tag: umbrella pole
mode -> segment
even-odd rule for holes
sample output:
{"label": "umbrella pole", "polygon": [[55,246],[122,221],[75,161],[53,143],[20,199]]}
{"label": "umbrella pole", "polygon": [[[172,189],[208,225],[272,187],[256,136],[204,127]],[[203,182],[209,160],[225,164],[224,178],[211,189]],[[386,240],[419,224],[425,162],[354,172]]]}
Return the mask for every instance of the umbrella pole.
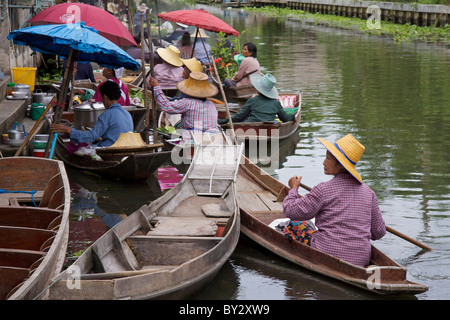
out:
{"label": "umbrella pole", "polygon": [[[54,113],[52,123],[60,123],[63,111],[63,107],[65,106],[65,102],[67,97],[67,93],[70,79],[70,75],[72,75],[74,66],[76,50],[71,48],[68,58],[67,68],[64,70],[64,74],[63,81],[61,85],[59,94],[55,110],[54,108]],[[52,131],[50,131],[48,140],[45,151],[44,158],[48,158],[50,146],[52,142],[54,134]]]}
{"label": "umbrella pole", "polygon": [[[154,76],[154,57],[152,47],[153,49],[152,41],[151,28],[151,24],[150,11],[148,8],[146,17],[147,21],[147,26],[148,38],[150,54],[150,73],[153,78]],[[157,131],[157,122],[156,107],[156,103],[154,97],[154,90],[152,86],[151,88],[151,92],[152,96],[151,103],[152,117],[153,139],[153,143],[156,143],[158,138]],[[149,113],[147,110],[147,125],[149,122]],[[147,134],[148,136],[148,131]]]}
{"label": "umbrella pole", "polygon": [[144,135],[145,133],[145,141],[148,145],[149,143],[149,138],[148,117],[148,111],[149,109],[147,93],[147,82],[146,78],[145,57],[145,38],[144,33],[143,18],[143,14],[140,15],[141,41],[141,70],[143,79],[144,101],[144,105],[146,109],[145,124]]}
{"label": "umbrella pole", "polygon": [[226,107],[227,116],[229,120],[230,127],[233,140],[234,144],[238,145],[237,144],[237,140],[235,135],[234,128],[231,115],[229,109],[227,101],[222,85],[218,72],[216,65],[213,57],[212,65],[213,63],[215,73],[218,81],[220,90]]}
{"label": "umbrella pole", "polygon": [[197,39],[199,32],[199,28],[197,27],[195,36],[194,43],[191,54],[191,59],[193,56],[195,51],[195,47]]}

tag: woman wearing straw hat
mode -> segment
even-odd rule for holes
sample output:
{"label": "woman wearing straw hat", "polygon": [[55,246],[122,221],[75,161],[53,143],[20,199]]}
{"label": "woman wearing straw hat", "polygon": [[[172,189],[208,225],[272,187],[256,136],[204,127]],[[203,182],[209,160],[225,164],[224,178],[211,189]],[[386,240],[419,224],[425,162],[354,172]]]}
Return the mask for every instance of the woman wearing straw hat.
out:
{"label": "woman wearing straw hat", "polygon": [[197,30],[191,34],[191,38],[195,38],[196,34],[197,34],[197,39],[195,43],[194,44],[196,57],[201,63],[205,65],[209,65],[212,52],[211,46],[205,41],[209,37],[203,29],[199,28],[198,31],[198,35]]}
{"label": "woman wearing straw hat", "polygon": [[[386,232],[385,223],[382,216],[375,193],[366,185],[362,181],[360,174],[356,171],[355,167],[365,149],[363,145],[349,133],[334,143],[318,138],[327,150],[325,159],[323,163],[325,175],[335,175],[330,181],[321,183],[316,186],[307,194],[299,198],[298,191],[302,177],[293,176],[289,181],[290,190],[283,202],[284,212],[287,217],[293,220],[284,231],[287,238],[298,240],[317,249],[358,266],[366,266],[370,263],[371,249],[370,240],[377,240],[383,237]],[[318,230],[314,230],[307,221],[314,218]]]}
{"label": "woman wearing straw hat", "polygon": [[217,125],[217,119],[218,113],[214,104],[206,98],[214,97],[218,92],[217,87],[211,84],[207,75],[200,72],[192,72],[188,79],[181,80],[177,85],[178,90],[189,97],[177,100],[169,101],[162,91],[156,79],[150,76],[149,85],[154,88],[155,100],[162,110],[170,114],[182,114],[181,121],[181,129],[183,129],[183,140],[190,140],[190,131],[214,133],[218,133],[219,129]]}
{"label": "woman wearing straw hat", "polygon": [[[274,121],[277,115],[281,121],[285,122],[294,120],[295,116],[293,115],[288,115],[284,110],[280,102],[276,99],[278,96],[278,92],[275,86],[276,80],[274,76],[269,74],[262,76],[258,74],[252,74],[250,77],[252,85],[255,87],[259,94],[247,100],[243,107],[232,118],[232,122],[253,122]],[[223,124],[228,122],[228,119],[220,119],[218,124]]]}
{"label": "woman wearing straw hat", "polygon": [[[176,88],[178,82],[182,80],[183,70],[183,63],[180,57],[180,53],[179,49],[172,45],[171,45],[166,48],[158,48],[156,51],[163,61],[161,64],[157,64],[154,68],[154,76],[155,78],[163,89],[169,89]],[[150,76],[146,79],[149,80]]]}

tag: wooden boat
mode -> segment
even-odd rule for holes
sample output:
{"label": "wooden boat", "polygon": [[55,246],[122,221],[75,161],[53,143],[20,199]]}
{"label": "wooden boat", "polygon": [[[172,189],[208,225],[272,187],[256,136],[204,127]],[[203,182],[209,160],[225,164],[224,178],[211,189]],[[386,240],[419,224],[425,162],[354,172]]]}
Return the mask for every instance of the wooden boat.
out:
{"label": "wooden boat", "polygon": [[[233,126],[236,137],[238,141],[245,140],[281,140],[286,138],[293,134],[299,128],[301,117],[301,94],[281,94],[278,99],[282,101],[287,100],[288,102],[283,106],[286,110],[294,108],[298,108],[295,112],[295,118],[293,121],[283,122],[272,121],[268,122],[233,122]],[[226,124],[221,127],[225,129],[230,129],[230,124]],[[220,113],[218,118],[226,118],[226,114]]]}
{"label": "wooden boat", "polygon": [[351,264],[296,241],[287,240],[282,232],[277,231],[269,226],[276,219],[285,218],[283,213],[282,200],[287,193],[288,187],[267,174],[255,165],[245,158],[245,162],[241,163],[237,183],[238,201],[241,213],[241,232],[246,236],[265,248],[285,259],[305,268],[323,275],[378,294],[418,294],[428,290],[428,286],[406,280],[406,269],[372,246],[371,265],[365,268]]}
{"label": "wooden boat", "polygon": [[[83,170],[98,174],[102,176],[124,180],[145,180],[165,162],[169,159],[171,152],[163,149],[159,151],[145,150],[145,152],[133,152],[133,150],[117,150],[116,154],[109,154],[111,160],[95,160],[89,155],[85,155],[71,154],[67,152],[67,146],[68,142],[58,137],[55,147],[55,155],[67,165],[79,170]],[[117,158],[114,156],[119,156],[120,160]]]}
{"label": "wooden boat", "polygon": [[60,272],[64,261],[68,239],[70,203],[70,187],[64,165],[61,161],[39,158],[25,157],[0,158],[0,185],[2,189],[0,196],[0,299],[20,300],[39,299],[45,296],[45,290],[51,278]]}
{"label": "wooden boat", "polygon": [[[242,148],[235,146],[201,147],[197,152],[192,164],[182,181],[164,195],[151,203],[142,207],[112,228],[85,251],[74,263],[71,267],[57,276],[55,284],[50,288],[50,299],[177,299],[187,297],[213,278],[235,249],[239,238],[240,218],[236,200],[235,182]],[[77,290],[70,285],[74,280],[80,282]],[[75,280],[72,276],[74,271],[79,277]]]}

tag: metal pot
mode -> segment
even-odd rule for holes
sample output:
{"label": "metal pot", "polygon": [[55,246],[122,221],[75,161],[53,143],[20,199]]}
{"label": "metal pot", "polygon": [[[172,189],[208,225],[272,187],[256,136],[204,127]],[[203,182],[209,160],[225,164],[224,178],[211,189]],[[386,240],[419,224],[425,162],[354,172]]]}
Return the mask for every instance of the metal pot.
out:
{"label": "metal pot", "polygon": [[15,92],[23,92],[25,93],[27,98],[30,97],[30,86],[25,84],[16,84],[15,87]]}
{"label": "metal pot", "polygon": [[99,116],[106,110],[102,103],[88,103],[86,104],[82,104],[74,107],[74,128],[80,130],[84,128],[92,128],[97,121]]}
{"label": "metal pot", "polygon": [[25,131],[25,127],[22,123],[23,130],[20,130],[16,129],[16,125],[14,125],[14,129],[9,130],[8,133],[8,137],[9,139],[8,144],[15,147],[20,146],[23,142],[25,138],[26,133]]}
{"label": "metal pot", "polygon": [[46,106],[49,104],[52,99],[56,94],[52,93],[48,93],[43,92],[39,89],[33,93],[33,102],[37,103],[41,103]]}

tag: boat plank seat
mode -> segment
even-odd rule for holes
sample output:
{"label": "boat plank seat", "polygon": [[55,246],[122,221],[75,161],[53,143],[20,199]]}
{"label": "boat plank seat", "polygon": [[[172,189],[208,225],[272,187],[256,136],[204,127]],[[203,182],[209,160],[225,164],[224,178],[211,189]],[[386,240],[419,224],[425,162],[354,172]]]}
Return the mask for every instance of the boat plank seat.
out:
{"label": "boat plank seat", "polygon": [[0,248],[0,266],[11,267],[25,268],[29,268],[37,261],[46,255],[46,252],[28,250],[14,249],[8,249]]}
{"label": "boat plank seat", "polygon": [[0,206],[16,206],[21,203],[25,202],[28,203],[32,202],[32,198],[35,202],[39,202],[42,199],[44,191],[40,190],[36,190],[36,193],[32,196],[31,194],[27,193],[0,193]]}
{"label": "boat plank seat", "polygon": [[48,229],[48,228],[52,221],[61,216],[61,211],[51,209],[35,207],[21,207],[21,206],[12,208],[9,206],[0,206],[0,225],[43,229]]}
{"label": "boat plank seat", "polygon": [[38,229],[32,228],[28,228],[5,226],[0,226],[0,243],[2,248],[17,249],[40,251],[42,251],[41,247],[50,239],[56,235],[56,232],[48,230]]}
{"label": "boat plank seat", "polygon": [[202,218],[207,217],[202,209],[204,205],[212,204],[216,204],[222,207],[226,206],[223,198],[218,197],[198,196],[191,196],[182,201],[179,206],[177,206],[170,216],[173,217],[193,217],[191,218],[197,217]]}
{"label": "boat plank seat", "polygon": [[157,227],[149,231],[146,235],[163,236],[216,236],[218,229],[217,222],[213,219],[208,219],[175,217],[157,217],[156,219],[158,223]]}
{"label": "boat plank seat", "polygon": [[0,299],[3,300],[7,299],[11,292],[13,290],[25,280],[29,277],[29,270],[26,268],[10,267],[0,266],[0,279],[3,279],[0,283]]}
{"label": "boat plank seat", "polygon": [[200,255],[214,247],[223,238],[217,237],[200,237],[178,236],[131,236],[126,240],[130,247],[132,247],[137,259],[141,265],[146,267],[156,265],[160,266],[165,265],[180,265],[185,262]]}

